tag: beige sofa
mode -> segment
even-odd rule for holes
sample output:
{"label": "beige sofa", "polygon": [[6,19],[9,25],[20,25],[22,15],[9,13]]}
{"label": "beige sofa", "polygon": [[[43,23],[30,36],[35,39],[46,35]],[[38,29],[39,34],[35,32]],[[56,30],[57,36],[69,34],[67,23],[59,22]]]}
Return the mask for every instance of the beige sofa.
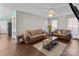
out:
{"label": "beige sofa", "polygon": [[72,36],[71,33],[71,31],[69,30],[61,29],[57,29],[53,32],[52,33],[53,36],[57,36],[58,38],[66,40],[70,40]]}
{"label": "beige sofa", "polygon": [[48,34],[47,36],[46,32],[45,32],[40,29],[36,29],[38,30],[26,30],[24,34],[23,33],[24,39],[27,43],[31,43],[39,40],[43,40],[43,39],[47,38]]}

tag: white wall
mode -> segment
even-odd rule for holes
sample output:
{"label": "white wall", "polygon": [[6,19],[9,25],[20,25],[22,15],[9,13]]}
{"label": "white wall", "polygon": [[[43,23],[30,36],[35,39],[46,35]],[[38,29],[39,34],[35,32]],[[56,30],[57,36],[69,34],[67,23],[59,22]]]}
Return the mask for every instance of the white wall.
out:
{"label": "white wall", "polygon": [[58,29],[67,29],[68,25],[68,19],[65,17],[58,17]]}
{"label": "white wall", "polygon": [[17,20],[16,15],[16,11],[14,11],[12,17],[12,38],[15,39],[15,43],[17,43]]}
{"label": "white wall", "polygon": [[25,30],[27,30],[40,29],[40,28],[45,29],[42,27],[46,26],[44,25],[45,23],[45,19],[39,16],[27,13],[20,11],[16,11],[17,17],[17,28],[18,34]]}

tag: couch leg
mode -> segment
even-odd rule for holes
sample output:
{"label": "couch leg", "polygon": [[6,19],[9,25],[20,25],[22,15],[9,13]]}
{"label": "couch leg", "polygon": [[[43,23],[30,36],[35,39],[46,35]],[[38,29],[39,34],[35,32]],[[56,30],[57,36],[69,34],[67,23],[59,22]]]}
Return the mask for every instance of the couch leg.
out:
{"label": "couch leg", "polygon": [[18,38],[18,42],[19,44],[19,39],[21,38]]}

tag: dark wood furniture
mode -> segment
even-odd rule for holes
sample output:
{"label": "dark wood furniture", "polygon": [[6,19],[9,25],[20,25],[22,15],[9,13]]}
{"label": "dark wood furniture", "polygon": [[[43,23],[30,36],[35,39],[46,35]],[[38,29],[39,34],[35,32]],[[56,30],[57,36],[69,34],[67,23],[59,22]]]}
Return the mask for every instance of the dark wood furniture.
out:
{"label": "dark wood furniture", "polygon": [[43,48],[49,51],[50,50],[58,43],[58,41],[57,37],[52,37],[45,39],[43,42]]}

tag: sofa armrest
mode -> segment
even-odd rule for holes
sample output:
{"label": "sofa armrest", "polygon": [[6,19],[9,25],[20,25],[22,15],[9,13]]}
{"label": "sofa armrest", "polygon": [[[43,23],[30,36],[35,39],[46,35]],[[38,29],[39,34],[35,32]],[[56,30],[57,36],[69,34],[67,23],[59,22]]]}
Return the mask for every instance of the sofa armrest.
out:
{"label": "sofa armrest", "polygon": [[43,31],[41,32],[44,34],[46,34],[47,38],[49,35],[47,32]]}
{"label": "sofa armrest", "polygon": [[70,39],[72,36],[71,34],[67,34],[67,35]]}
{"label": "sofa armrest", "polygon": [[30,40],[30,36],[26,36],[26,40]]}
{"label": "sofa armrest", "polygon": [[43,31],[42,32],[43,34],[47,34],[47,32]]}
{"label": "sofa armrest", "polygon": [[42,31],[42,33],[47,33],[44,31]]}
{"label": "sofa armrest", "polygon": [[30,43],[31,36],[30,38],[30,36],[26,36],[25,42],[26,40],[28,44],[29,43]]}

